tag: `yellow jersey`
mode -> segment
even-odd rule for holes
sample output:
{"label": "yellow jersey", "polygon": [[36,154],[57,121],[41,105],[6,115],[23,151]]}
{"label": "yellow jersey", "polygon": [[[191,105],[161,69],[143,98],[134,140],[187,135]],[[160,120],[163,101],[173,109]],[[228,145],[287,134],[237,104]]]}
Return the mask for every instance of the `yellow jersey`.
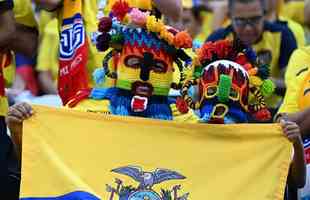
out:
{"label": "yellow jersey", "polygon": [[310,75],[310,45],[299,49],[294,52],[290,60],[287,70],[285,80],[287,88],[286,94],[283,103],[280,108],[279,113],[293,113],[298,112],[306,108],[310,107],[310,81],[309,83]]}
{"label": "yellow jersey", "polygon": [[30,0],[14,0],[14,9],[13,9],[15,17],[16,22],[30,27],[37,27],[37,21],[36,21],[32,6],[32,4]]}
{"label": "yellow jersey", "polygon": [[288,27],[294,35],[295,39],[296,39],[297,45],[298,47],[302,47],[305,46],[306,41],[304,28],[298,23],[294,21],[289,18],[288,18],[281,16],[280,15],[278,22],[276,22],[285,25],[283,26],[288,26]]}
{"label": "yellow jersey", "polygon": [[59,53],[59,33],[58,20],[57,18],[53,18],[43,27],[46,27],[42,31],[41,38],[41,42],[39,48],[39,52],[37,60],[37,64],[36,68],[39,72],[42,71],[48,71],[51,73],[52,77],[55,82],[57,81],[59,65],[58,57]]}
{"label": "yellow jersey", "polygon": [[196,36],[196,38],[194,39],[198,40],[198,41],[203,43],[206,39],[212,32],[213,21],[214,15],[212,12],[204,12],[203,15],[203,21],[202,30],[200,34]]}
{"label": "yellow jersey", "polygon": [[305,1],[291,1],[289,2],[284,4],[280,10],[280,15],[288,19],[290,19],[302,25],[304,25],[305,22],[304,17]]}

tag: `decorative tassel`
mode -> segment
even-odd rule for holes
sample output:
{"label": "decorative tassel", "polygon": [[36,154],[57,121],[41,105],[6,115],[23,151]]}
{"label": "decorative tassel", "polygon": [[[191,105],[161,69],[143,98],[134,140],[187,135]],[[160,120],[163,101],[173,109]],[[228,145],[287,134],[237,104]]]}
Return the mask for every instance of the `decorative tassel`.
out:
{"label": "decorative tassel", "polygon": [[139,26],[145,26],[147,19],[147,13],[145,12],[143,12],[136,8],[133,8],[129,14],[131,18],[132,23]]}
{"label": "decorative tassel", "polygon": [[112,10],[111,12],[115,18],[116,17],[119,21],[123,21],[124,18],[129,11],[130,10],[129,3],[128,5],[127,1],[119,0],[112,6]]}
{"label": "decorative tassel", "polygon": [[97,42],[96,46],[99,51],[105,51],[109,49],[109,45],[111,38],[111,36],[107,33],[103,33],[97,37]]}
{"label": "decorative tassel", "polygon": [[174,43],[176,47],[181,48],[192,48],[193,41],[192,40],[191,36],[185,31],[180,31],[182,32],[178,32],[175,36],[174,39]]}
{"label": "decorative tassel", "polygon": [[97,86],[102,85],[105,81],[105,77],[107,72],[105,68],[101,67],[102,68],[98,68],[93,72],[92,77],[93,75],[93,80],[94,80]]}
{"label": "decorative tassel", "polygon": [[90,97],[93,99],[98,100],[107,99],[108,95],[108,93],[110,90],[106,88],[93,88],[89,96]]}
{"label": "decorative tassel", "polygon": [[251,76],[250,79],[250,83],[252,86],[259,87],[263,84],[263,82],[260,77],[255,76]]}
{"label": "decorative tassel", "polygon": [[258,121],[267,121],[271,119],[272,117],[270,111],[266,108],[264,108],[260,110],[253,114],[253,118]]}
{"label": "decorative tassel", "polygon": [[176,101],[176,106],[179,112],[183,114],[185,114],[189,112],[189,108],[188,108],[187,104],[183,98],[178,97]]}
{"label": "decorative tassel", "polygon": [[108,17],[104,17],[100,19],[100,24],[99,22],[98,30],[101,32],[109,32],[111,30],[112,26],[112,19]]}
{"label": "decorative tassel", "polygon": [[264,97],[268,97],[273,94],[273,93],[275,90],[275,86],[273,82],[269,79],[265,79],[267,80],[263,81],[263,85],[262,83],[260,90],[261,88],[261,93]]}
{"label": "decorative tassel", "polygon": [[249,61],[253,63],[256,62],[257,56],[255,52],[252,48],[246,48],[244,51],[245,54],[249,60]]}
{"label": "decorative tassel", "polygon": [[270,75],[270,70],[268,65],[261,65],[260,67],[259,65],[258,72],[258,76],[262,78],[263,80],[267,79]]}
{"label": "decorative tassel", "polygon": [[241,53],[240,52],[237,56],[236,60],[234,61],[237,63],[241,65],[245,65],[248,61],[248,60],[245,54]]}

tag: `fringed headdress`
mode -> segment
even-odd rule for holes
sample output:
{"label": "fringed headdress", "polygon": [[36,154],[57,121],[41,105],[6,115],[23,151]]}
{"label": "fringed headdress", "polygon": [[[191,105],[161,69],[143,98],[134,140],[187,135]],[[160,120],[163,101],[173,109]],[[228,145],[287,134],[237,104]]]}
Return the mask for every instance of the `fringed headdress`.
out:
{"label": "fringed headdress", "polygon": [[[271,115],[267,108],[265,98],[271,95],[274,90],[274,85],[272,81],[268,79],[269,75],[269,67],[266,65],[260,65],[257,59],[256,53],[252,49],[242,45],[240,41],[221,40],[221,41],[205,43],[201,48],[197,50],[195,59],[193,61],[194,70],[193,79],[187,82],[182,89],[182,93],[183,97],[191,109],[202,109],[204,103],[212,102],[216,101],[223,106],[221,113],[215,108],[211,111],[214,117],[223,122],[224,115],[229,111],[228,107],[233,104],[235,108],[235,114],[243,117],[239,117],[245,119],[243,113],[249,113],[255,120],[264,121],[271,119]],[[199,85],[199,100],[195,101],[189,96],[188,92],[189,88],[194,85]],[[237,108],[235,107],[241,107],[241,109],[236,112]],[[245,120],[241,120],[239,121],[244,122]]]}

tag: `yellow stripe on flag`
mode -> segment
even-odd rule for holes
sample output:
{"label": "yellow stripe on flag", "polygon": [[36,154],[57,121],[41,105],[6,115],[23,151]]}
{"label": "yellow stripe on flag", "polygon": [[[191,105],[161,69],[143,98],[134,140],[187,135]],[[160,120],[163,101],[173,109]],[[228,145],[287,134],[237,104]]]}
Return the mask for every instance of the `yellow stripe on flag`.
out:
{"label": "yellow stripe on flag", "polygon": [[[155,194],[161,197],[161,189],[168,190],[175,188],[177,197],[185,197],[189,193],[188,200],[210,199],[215,200],[225,200],[229,199],[242,200],[282,200],[291,156],[291,145],[282,134],[280,126],[276,125],[225,125],[185,124],[128,117],[121,117],[79,112],[63,109],[55,109],[35,106],[35,115],[24,123],[21,197],[51,197],[60,196],[75,191],[83,191],[88,192],[104,200],[109,200],[111,194],[106,189],[107,183],[111,188],[118,189],[114,179],[120,179],[123,187],[132,185],[137,193],[131,195],[139,194],[138,182],[126,175],[110,171],[119,167],[138,166],[145,172],[154,171],[158,168],[176,172],[180,175],[185,176],[185,179],[168,180],[160,183],[154,183],[153,187],[146,189],[147,194]],[[146,199],[152,200],[156,197],[148,198],[139,196],[141,200]],[[161,171],[157,170],[155,180],[157,180]],[[175,194],[171,192],[172,200],[174,200]],[[113,199],[120,199],[116,193]],[[161,178],[167,175],[161,173]]]}

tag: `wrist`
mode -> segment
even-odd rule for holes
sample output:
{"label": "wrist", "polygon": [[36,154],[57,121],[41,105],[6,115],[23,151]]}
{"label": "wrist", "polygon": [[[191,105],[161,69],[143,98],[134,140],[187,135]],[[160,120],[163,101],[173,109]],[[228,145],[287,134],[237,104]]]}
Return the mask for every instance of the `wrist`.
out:
{"label": "wrist", "polygon": [[298,137],[294,139],[293,144],[295,146],[303,146],[303,142],[301,136],[298,136]]}

